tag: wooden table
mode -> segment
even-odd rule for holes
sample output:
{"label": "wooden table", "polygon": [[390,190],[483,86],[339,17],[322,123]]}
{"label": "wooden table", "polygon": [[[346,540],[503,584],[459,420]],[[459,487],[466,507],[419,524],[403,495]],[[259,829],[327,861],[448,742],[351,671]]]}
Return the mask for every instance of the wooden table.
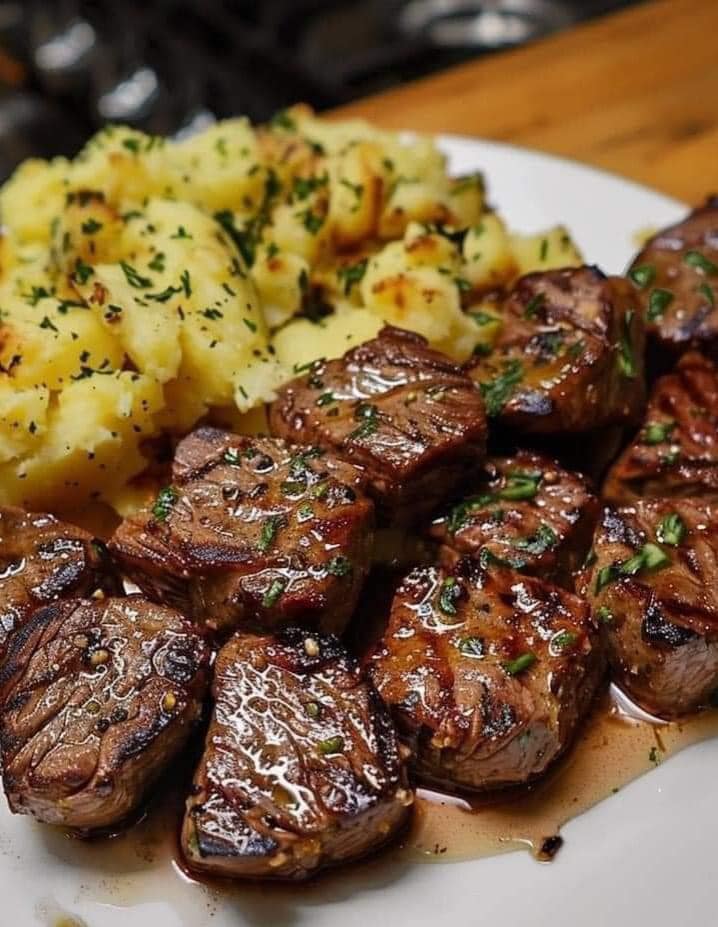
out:
{"label": "wooden table", "polygon": [[653,0],[517,50],[485,58],[338,110],[337,116],[361,115],[389,128],[408,128],[432,133],[444,131],[498,139],[571,157],[620,173],[695,204],[718,189],[718,0]]}

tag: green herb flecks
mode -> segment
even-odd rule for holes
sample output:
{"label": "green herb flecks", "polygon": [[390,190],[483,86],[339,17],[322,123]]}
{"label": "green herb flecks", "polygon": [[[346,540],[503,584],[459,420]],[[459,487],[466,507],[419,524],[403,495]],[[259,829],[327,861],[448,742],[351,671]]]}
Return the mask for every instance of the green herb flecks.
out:
{"label": "green herb flecks", "polygon": [[528,669],[536,662],[537,658],[535,654],[531,652],[527,652],[522,654],[513,660],[504,663],[504,669],[509,676],[516,676]]}
{"label": "green herb flecks", "polygon": [[374,434],[377,430],[379,426],[379,412],[376,406],[369,403],[362,402],[357,407],[355,411],[354,418],[360,422],[359,426],[350,433],[349,437],[351,440],[364,439]]}
{"label": "green herb flecks", "polygon": [[463,655],[474,658],[482,658],[485,653],[485,648],[484,641],[479,637],[474,636],[461,639],[458,644],[458,649]]}
{"label": "green herb flecks", "polygon": [[516,470],[517,471],[509,471],[506,475],[506,481],[505,485],[497,494],[500,499],[514,501],[530,500],[534,498],[538,491],[543,475],[542,473]]}
{"label": "green herb flecks", "polygon": [[270,608],[275,605],[282,595],[284,591],[286,584],[282,579],[274,579],[263,595],[262,602],[263,607]]}
{"label": "green herb flecks", "polygon": [[515,359],[505,363],[503,371],[492,379],[480,384],[480,391],[485,403],[487,414],[491,417],[497,417],[512,394],[516,385],[520,383],[524,374],[523,365],[519,360]]}
{"label": "green herb flecks", "polygon": [[654,266],[650,265],[640,265],[631,269],[628,274],[629,279],[641,290],[648,286],[654,281],[656,274],[656,270]]}
{"label": "green herb flecks", "polygon": [[179,497],[179,493],[177,489],[171,486],[162,489],[158,495],[152,509],[152,514],[156,521],[162,522],[166,521],[172,509]]}
{"label": "green herb flecks", "polygon": [[690,250],[685,254],[683,259],[685,264],[693,268],[700,270],[707,275],[718,275],[718,264],[717,264],[698,251]]}
{"label": "green herb flecks", "polygon": [[663,518],[656,531],[656,537],[659,542],[671,546],[676,547],[680,545],[684,539],[687,532],[687,530],[684,520],[676,513],[671,513]]}
{"label": "green herb flecks", "polygon": [[283,520],[282,516],[276,515],[267,517],[262,525],[260,537],[258,544],[258,549],[265,554],[273,545],[279,531],[283,524]]}
{"label": "green herb flecks", "polygon": [[323,755],[329,755],[343,753],[345,746],[344,738],[340,736],[334,736],[321,741],[318,744],[318,750]]}
{"label": "green herb flecks", "polygon": [[462,588],[455,577],[448,577],[441,583],[439,598],[439,607],[442,613],[446,615],[453,616],[457,615],[457,604],[462,594]]}
{"label": "green herb flecks", "polygon": [[666,442],[676,426],[676,421],[671,419],[659,422],[648,422],[644,428],[641,438],[642,443],[649,445],[655,445]]}
{"label": "green herb flecks", "polygon": [[657,288],[652,291],[649,297],[647,316],[648,321],[655,321],[663,317],[667,308],[674,301],[674,295],[671,291],[661,288]]}
{"label": "green herb flecks", "polygon": [[540,556],[555,547],[558,542],[558,536],[555,532],[549,525],[542,523],[532,536],[525,538],[520,538],[513,542],[513,546],[533,556]]}
{"label": "green herb flecks", "polygon": [[149,278],[142,275],[131,265],[125,261],[120,261],[120,266],[123,272],[127,282],[132,287],[138,289],[146,289],[153,286],[153,281]]}
{"label": "green herb flecks", "polygon": [[608,585],[624,577],[633,576],[648,570],[656,570],[665,566],[670,562],[669,558],[659,546],[648,541],[637,553],[621,563],[608,565],[599,570],[596,580],[595,589],[596,595]]}
{"label": "green herb flecks", "polygon": [[352,573],[353,569],[351,561],[347,558],[339,555],[332,558],[327,565],[327,572],[336,577],[344,577]]}
{"label": "green herb flecks", "polygon": [[352,287],[360,283],[365,275],[369,260],[365,258],[354,264],[342,266],[338,269],[337,274],[339,281],[343,286],[343,290],[345,297],[350,294]]}
{"label": "green herb flecks", "polygon": [[620,369],[624,376],[632,379],[637,376],[637,367],[631,335],[631,331],[634,314],[633,310],[628,310],[625,314],[623,322],[621,339],[620,339],[618,360]]}

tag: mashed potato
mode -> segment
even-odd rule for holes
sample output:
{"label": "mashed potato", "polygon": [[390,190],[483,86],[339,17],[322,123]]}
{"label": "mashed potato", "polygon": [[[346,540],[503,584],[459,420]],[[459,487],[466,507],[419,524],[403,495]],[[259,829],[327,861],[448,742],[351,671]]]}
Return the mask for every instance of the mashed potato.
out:
{"label": "mashed potato", "polygon": [[179,143],[116,126],[101,131],[74,160],[26,161],[0,191],[0,502],[64,509],[98,499],[126,511],[134,480],[152,464],[156,449],[209,414],[219,420],[255,422],[278,385],[315,357],[332,357],[375,335],[386,321],[423,333],[433,345],[461,361],[496,337],[501,323],[489,296],[522,272],[581,262],[566,230],[557,228],[529,238],[510,234],[499,216],[487,210],[481,175],[450,178],[443,157],[431,139],[405,140],[361,122],[332,123],[318,118],[306,107],[294,107],[259,129],[240,118],[223,122]]}

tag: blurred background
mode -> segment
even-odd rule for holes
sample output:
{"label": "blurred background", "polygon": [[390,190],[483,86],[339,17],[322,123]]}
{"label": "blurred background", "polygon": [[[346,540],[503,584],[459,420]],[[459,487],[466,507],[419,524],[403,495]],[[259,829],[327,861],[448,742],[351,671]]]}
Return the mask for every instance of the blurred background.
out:
{"label": "blurred background", "polygon": [[19,2],[0,1],[0,179],[4,179],[25,156],[74,153],[96,128],[109,121],[126,123],[153,133],[171,134],[188,132],[218,118],[244,113],[261,122],[292,102],[303,100],[322,110],[430,73],[475,56],[499,52],[629,4],[632,0],[255,0],[26,0]]}

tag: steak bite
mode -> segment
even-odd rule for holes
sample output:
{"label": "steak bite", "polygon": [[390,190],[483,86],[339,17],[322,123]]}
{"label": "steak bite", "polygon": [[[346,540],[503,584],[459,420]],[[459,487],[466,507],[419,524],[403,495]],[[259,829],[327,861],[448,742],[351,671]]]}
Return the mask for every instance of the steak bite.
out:
{"label": "steak bite", "polygon": [[445,356],[431,349],[421,336],[392,327],[384,327],[378,337],[347,352],[342,359],[316,362],[307,373],[285,385],[268,411],[271,431],[289,440],[313,443],[329,448],[366,471],[369,491],[376,501],[382,520],[400,524],[415,523],[448,497],[484,460],[487,429],[482,399],[468,377]]}
{"label": "steak bite", "polygon": [[62,601],[38,610],[12,638],[0,679],[0,740],[4,786],[12,812],[31,814],[40,821],[83,830],[105,829],[121,824],[136,810],[150,787],[180,751],[200,713],[207,679],[208,651],[200,636],[182,616],[167,608],[151,604],[137,595],[119,599]]}
{"label": "steak bite", "polygon": [[453,574],[434,567],[418,568],[408,575],[396,593],[384,638],[369,659],[370,674],[382,698],[393,711],[399,728],[416,753],[416,772],[420,780],[461,789],[482,790],[524,783],[545,771],[570,743],[579,721],[588,708],[602,676],[604,660],[587,603],[559,588],[505,569],[487,571],[465,560]]}
{"label": "steak bite", "polygon": [[673,372],[662,377],[656,382],[648,404],[643,426],[631,444],[626,448],[608,473],[604,487],[604,497],[615,504],[627,504],[641,497],[674,497],[699,496],[708,501],[718,502],[718,371],[712,362],[696,352],[692,352],[681,358]]}
{"label": "steak bite", "polygon": [[482,474],[471,487],[472,493],[453,506],[446,515],[436,519],[430,529],[430,535],[442,543],[442,562],[450,566],[463,556],[471,557],[486,565],[499,563],[525,573],[553,579],[563,585],[571,585],[573,574],[583,562],[590,545],[599,510],[599,503],[590,491],[585,477],[565,470],[549,458],[524,450],[511,457],[490,458]]}
{"label": "steak bite", "polygon": [[718,590],[715,585],[715,565],[718,558],[718,514],[713,505],[690,499],[658,499],[637,501],[634,506],[605,510],[594,540],[595,561],[586,574],[581,585],[605,631],[611,667],[617,682],[644,708],[663,717],[676,717],[706,705],[718,688]]}
{"label": "steak bite", "polygon": [[13,507],[0,507],[0,665],[11,633],[22,625],[34,609],[63,598],[88,594],[99,588],[111,589],[114,585],[108,570],[109,561],[102,546],[80,528],[66,524],[47,514],[28,513]]}
{"label": "steak bite", "polygon": [[579,267],[529,274],[518,281],[503,307],[503,326],[489,355],[477,355],[466,365],[470,375],[480,386],[489,416],[517,431],[548,435],[583,432],[607,425],[634,422],[644,402],[644,324],[631,285],[621,278],[607,277],[595,267]]}
{"label": "steak bite", "polygon": [[173,484],[161,491],[154,505],[122,523],[108,545],[132,580],[151,598],[169,603],[214,630],[254,623],[267,628],[296,623],[317,624],[323,629],[341,632],[349,620],[368,569],[373,533],[373,505],[361,492],[361,476],[354,467],[317,448],[291,446],[278,439],[241,436],[211,428],[200,428],[179,444],[173,469]]}
{"label": "steak bite", "polygon": [[218,654],[213,690],[216,702],[204,754],[197,770],[182,829],[182,848],[188,865],[195,870],[228,877],[302,879],[323,868],[365,855],[389,840],[405,822],[411,799],[395,733],[388,712],[337,639],[294,628],[269,637],[238,632]]}
{"label": "steak bite", "polygon": [[718,359],[718,197],[710,197],[704,205],[690,213],[684,220],[661,231],[650,239],[635,259],[627,275],[634,285],[647,323],[650,343],[673,356],[689,347],[700,347]]}

